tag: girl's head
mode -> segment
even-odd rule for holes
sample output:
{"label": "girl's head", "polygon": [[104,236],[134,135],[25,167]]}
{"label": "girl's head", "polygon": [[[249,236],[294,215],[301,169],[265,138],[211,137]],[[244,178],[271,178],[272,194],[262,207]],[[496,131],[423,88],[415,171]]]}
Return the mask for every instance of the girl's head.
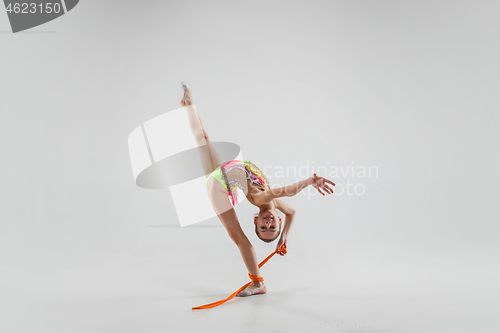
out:
{"label": "girl's head", "polygon": [[269,208],[267,209],[262,209],[259,213],[255,214],[254,221],[255,227],[255,231],[257,235],[262,241],[270,243],[276,239],[281,233],[282,221],[281,217],[279,217],[276,208]]}

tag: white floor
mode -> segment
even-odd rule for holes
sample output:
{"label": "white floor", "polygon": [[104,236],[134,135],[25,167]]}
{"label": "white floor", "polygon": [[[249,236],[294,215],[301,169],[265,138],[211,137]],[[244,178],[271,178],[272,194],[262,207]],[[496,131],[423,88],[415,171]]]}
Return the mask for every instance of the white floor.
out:
{"label": "white floor", "polygon": [[[189,252],[182,248],[183,253],[161,252],[140,256],[129,253],[115,254],[87,264],[64,269],[42,269],[36,265],[29,269],[2,267],[2,283],[0,287],[0,329],[1,333],[158,332],[324,332],[330,331],[347,332],[499,332],[496,317],[498,290],[493,289],[495,279],[480,274],[480,267],[466,267],[457,262],[449,261],[444,267],[442,261],[413,259],[405,263],[374,261],[370,256],[337,254],[289,252],[285,257],[275,256],[260,270],[268,288],[268,294],[234,299],[214,309],[192,311],[191,307],[205,304],[225,298],[248,281],[245,269],[238,259],[238,252],[229,246],[208,251],[201,245]],[[260,261],[265,258],[264,250],[259,247],[257,253]]]}

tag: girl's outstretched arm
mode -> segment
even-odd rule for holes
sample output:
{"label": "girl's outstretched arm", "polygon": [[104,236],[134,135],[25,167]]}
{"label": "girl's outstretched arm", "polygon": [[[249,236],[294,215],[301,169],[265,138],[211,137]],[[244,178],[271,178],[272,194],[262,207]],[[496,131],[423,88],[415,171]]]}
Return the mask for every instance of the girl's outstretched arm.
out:
{"label": "girl's outstretched arm", "polygon": [[333,191],[328,184],[335,186],[335,184],[329,180],[322,177],[318,177],[314,172],[313,176],[301,181],[283,187],[268,189],[259,192],[255,191],[257,193],[251,193],[256,203],[261,204],[268,203],[277,198],[282,197],[289,197],[294,196],[308,186],[311,185],[317,189],[323,196],[324,194],[322,190],[329,194],[333,194]]}

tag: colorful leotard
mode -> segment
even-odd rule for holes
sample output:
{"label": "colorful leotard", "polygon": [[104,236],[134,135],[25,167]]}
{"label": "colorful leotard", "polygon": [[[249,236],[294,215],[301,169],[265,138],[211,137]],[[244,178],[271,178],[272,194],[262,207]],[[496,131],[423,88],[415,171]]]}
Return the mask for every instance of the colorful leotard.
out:
{"label": "colorful leotard", "polygon": [[247,177],[252,183],[262,187],[270,188],[270,184],[264,173],[253,163],[247,160],[239,161],[241,160],[233,160],[222,163],[220,167],[216,168],[206,179],[206,185],[208,185],[208,180],[212,177],[216,178],[226,189],[228,191],[228,195],[233,206],[237,205],[240,201],[238,195],[238,189],[244,191],[247,186],[228,176],[232,170],[239,169],[245,172]]}

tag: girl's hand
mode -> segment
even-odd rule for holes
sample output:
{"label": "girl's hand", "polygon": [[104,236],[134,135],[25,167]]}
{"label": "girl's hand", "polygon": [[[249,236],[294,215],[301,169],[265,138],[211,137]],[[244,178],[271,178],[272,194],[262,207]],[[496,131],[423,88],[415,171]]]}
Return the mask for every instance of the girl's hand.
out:
{"label": "girl's hand", "polygon": [[322,190],[328,193],[328,194],[332,194],[333,192],[332,188],[329,187],[328,184],[335,186],[335,184],[331,181],[322,177],[318,177],[315,172],[312,177],[312,183],[311,185],[319,191],[324,197],[325,194],[320,190]]}
{"label": "girl's hand", "polygon": [[[287,241],[286,237],[280,237],[279,241],[278,241],[276,249],[277,253],[283,256],[286,254],[286,241]],[[283,251],[281,251],[281,247],[284,246],[285,248],[285,250]]]}

